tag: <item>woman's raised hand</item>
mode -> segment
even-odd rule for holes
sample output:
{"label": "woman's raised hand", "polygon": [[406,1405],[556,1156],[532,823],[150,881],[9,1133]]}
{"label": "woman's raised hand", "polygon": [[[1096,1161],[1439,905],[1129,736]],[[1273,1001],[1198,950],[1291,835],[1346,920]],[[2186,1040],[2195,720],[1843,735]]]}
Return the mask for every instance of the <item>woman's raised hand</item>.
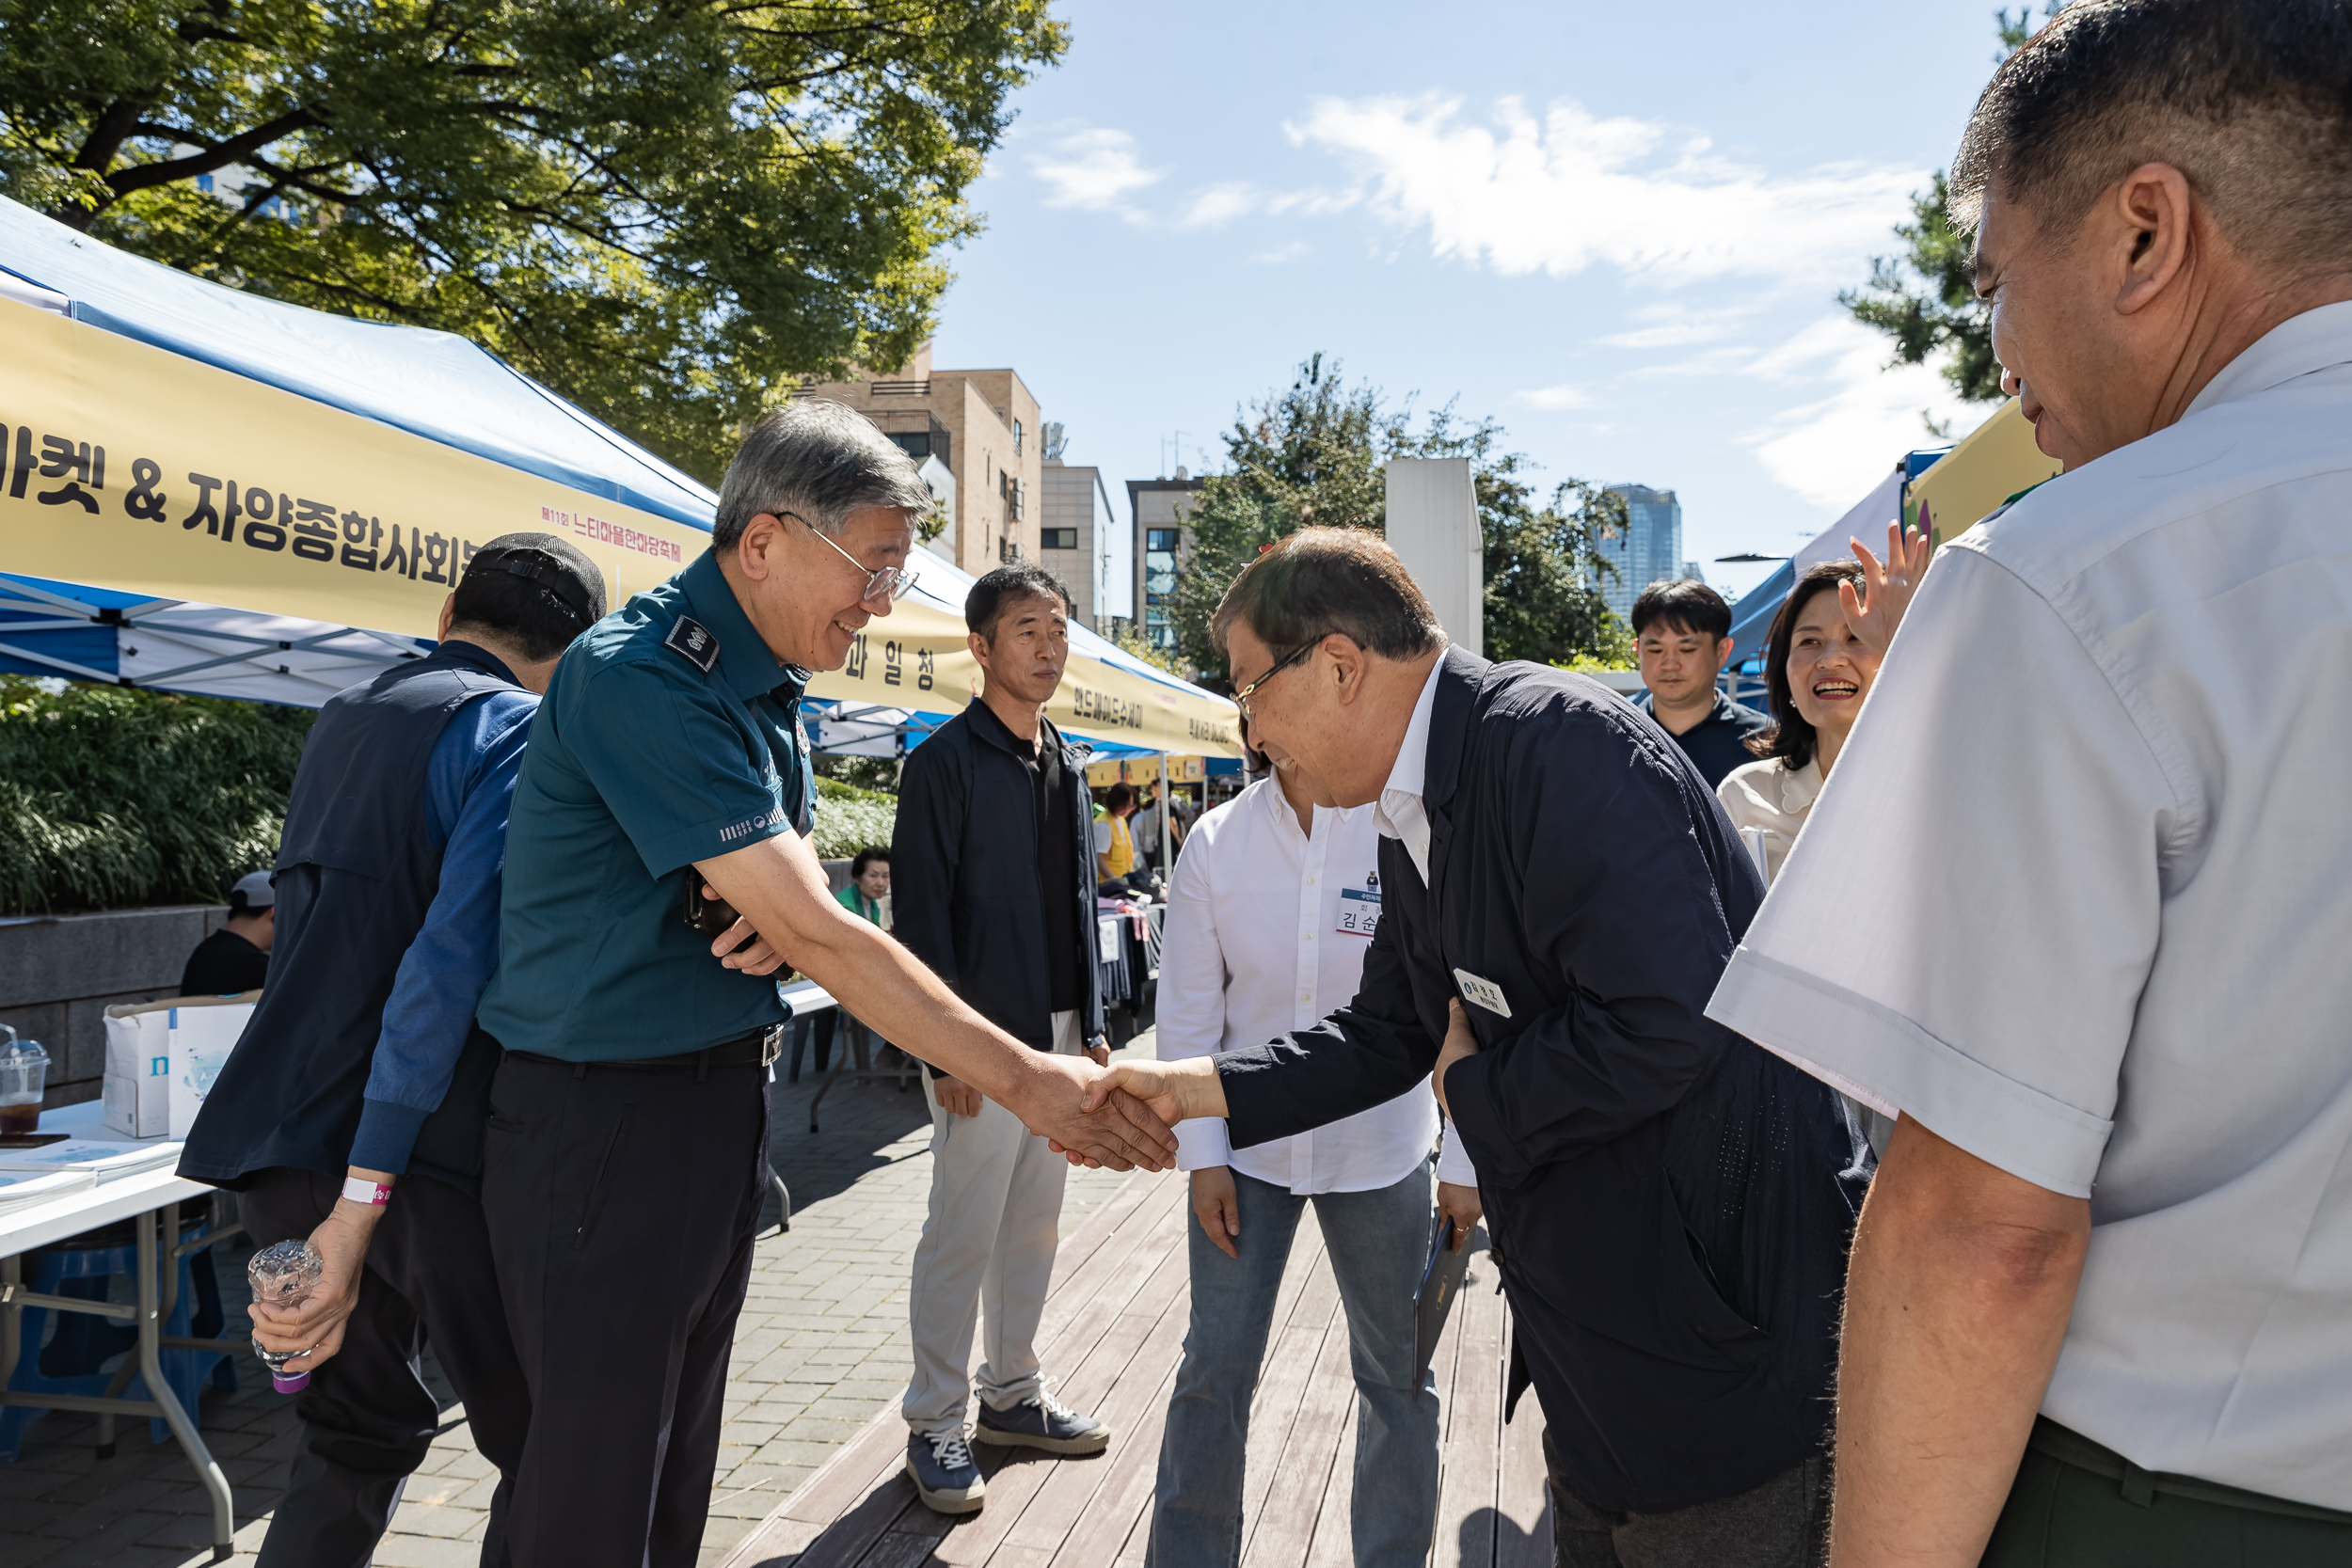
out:
{"label": "woman's raised hand", "polygon": [[1838,593],[1845,617],[1858,638],[1883,658],[1932,558],[1932,541],[1926,531],[1914,526],[1906,534],[1899,520],[1888,524],[1887,556],[1883,563],[1858,539],[1850,543],[1863,568],[1862,594],[1853,581],[1839,582]]}

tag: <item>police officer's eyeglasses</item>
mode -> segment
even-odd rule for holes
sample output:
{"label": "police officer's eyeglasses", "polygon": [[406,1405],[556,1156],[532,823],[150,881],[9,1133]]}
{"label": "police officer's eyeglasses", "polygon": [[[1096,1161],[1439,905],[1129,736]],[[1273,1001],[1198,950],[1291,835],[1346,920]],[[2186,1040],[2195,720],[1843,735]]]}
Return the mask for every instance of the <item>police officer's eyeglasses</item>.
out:
{"label": "police officer's eyeglasses", "polygon": [[1251,720],[1250,698],[1254,693],[1279,673],[1318,647],[1323,640],[1330,634],[1327,632],[1311,639],[1277,662],[1263,673],[1236,692],[1234,701],[1245,721]]}
{"label": "police officer's eyeglasses", "polygon": [[868,568],[819,530],[797,515],[787,512],[778,515],[802,522],[811,533],[833,548],[860,571],[868,574],[866,585],[861,595],[861,603],[885,609],[911,590],[917,578],[914,571],[895,567]]}

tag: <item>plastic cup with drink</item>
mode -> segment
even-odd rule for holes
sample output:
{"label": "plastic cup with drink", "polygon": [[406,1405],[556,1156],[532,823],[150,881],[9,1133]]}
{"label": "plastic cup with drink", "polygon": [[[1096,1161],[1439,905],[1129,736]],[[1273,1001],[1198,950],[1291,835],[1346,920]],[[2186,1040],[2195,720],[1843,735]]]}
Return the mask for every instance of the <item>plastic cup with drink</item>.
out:
{"label": "plastic cup with drink", "polygon": [[31,1134],[38,1130],[49,1055],[39,1042],[20,1038],[12,1028],[0,1024],[0,1135]]}
{"label": "plastic cup with drink", "polygon": [[[323,1276],[324,1258],[307,1239],[282,1241],[256,1252],[248,1265],[248,1280],[253,1300],[276,1307],[289,1308],[299,1306]],[[274,1389],[282,1394],[296,1393],[308,1386],[310,1371],[285,1372],[286,1365],[308,1351],[273,1352],[263,1348],[257,1337],[252,1348],[270,1372]]]}

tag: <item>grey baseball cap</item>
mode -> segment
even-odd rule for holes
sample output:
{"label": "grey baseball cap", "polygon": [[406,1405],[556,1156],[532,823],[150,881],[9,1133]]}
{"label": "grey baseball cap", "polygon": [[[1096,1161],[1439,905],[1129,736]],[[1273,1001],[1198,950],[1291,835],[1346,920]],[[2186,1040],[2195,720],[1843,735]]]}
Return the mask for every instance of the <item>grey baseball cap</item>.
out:
{"label": "grey baseball cap", "polygon": [[241,878],[233,884],[229,900],[232,910],[241,911],[274,907],[275,895],[269,871],[258,871]]}

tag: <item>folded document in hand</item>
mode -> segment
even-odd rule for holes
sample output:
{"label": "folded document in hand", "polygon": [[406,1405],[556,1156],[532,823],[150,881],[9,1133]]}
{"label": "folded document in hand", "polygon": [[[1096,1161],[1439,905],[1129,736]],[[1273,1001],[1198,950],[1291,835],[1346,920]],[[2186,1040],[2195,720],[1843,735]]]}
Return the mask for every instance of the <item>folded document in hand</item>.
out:
{"label": "folded document in hand", "polygon": [[1452,1218],[1441,1218],[1415,1302],[1416,1378],[1429,1368],[1456,1296],[1460,1291],[1470,1254],[1467,1241],[1458,1252],[1452,1247],[1456,1227]]}

